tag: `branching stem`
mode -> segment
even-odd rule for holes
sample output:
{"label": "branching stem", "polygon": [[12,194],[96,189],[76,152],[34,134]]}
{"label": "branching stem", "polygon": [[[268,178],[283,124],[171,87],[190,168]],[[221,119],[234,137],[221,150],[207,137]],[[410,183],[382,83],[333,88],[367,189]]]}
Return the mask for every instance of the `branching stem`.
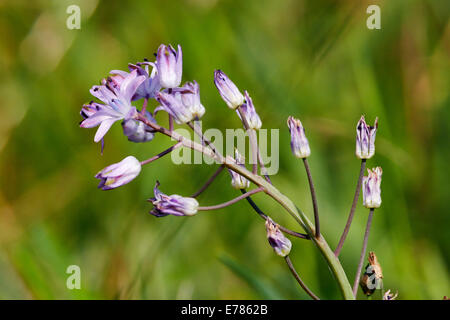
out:
{"label": "branching stem", "polygon": [[312,200],[314,215],[315,223],[316,237],[320,237],[320,231],[319,214],[317,202],[317,199],[315,190],[311,173],[307,158],[303,158],[303,160],[308,179],[309,183]]}
{"label": "branching stem", "polygon": [[263,191],[263,189],[264,188],[261,187],[257,188],[247,192],[246,193],[231,200],[224,203],[212,206],[204,207],[198,207],[197,210],[202,211],[215,210],[224,208],[236,203],[241,200],[252,195],[261,191]]}
{"label": "branching stem", "polygon": [[245,177],[258,186],[263,188],[265,192],[282,206],[304,229],[314,242],[326,260],[329,267],[336,279],[342,294],[345,299],[354,300],[355,298],[348,280],[340,262],[328,245],[323,236],[315,237],[314,226],[307,217],[291,200],[281,193],[273,186],[260,176],[254,174],[241,166],[237,164],[235,160],[229,158],[225,158],[212,152],[209,148],[205,148],[201,145],[182,136],[174,131],[170,131],[154,123],[149,121],[144,117],[138,115],[136,119],[141,121],[148,125],[157,131],[172,138],[177,141],[182,143],[184,146],[200,152],[216,161],[218,164],[223,164],[228,168]]}
{"label": "branching stem", "polygon": [[[296,237],[309,240],[310,238],[308,235],[301,233],[296,232],[282,226],[277,223],[278,226],[281,231],[287,234],[289,234]],[[251,197],[247,197],[246,199],[248,202],[257,213],[265,220],[269,218],[256,204]],[[244,195],[246,193],[246,189],[241,189],[241,191]]]}
{"label": "branching stem", "polygon": [[141,160],[141,165],[144,165],[152,162],[160,158],[176,149],[182,145],[181,142],[179,142],[174,145],[158,154],[146,160],[142,161]]}
{"label": "branching stem", "polygon": [[348,219],[347,220],[343,233],[335,250],[335,254],[337,258],[338,257],[342,249],[344,243],[349,231],[354,215],[359,196],[361,188],[362,180],[364,173],[366,163],[366,159],[362,159],[361,164],[359,175],[357,183],[354,197]]}
{"label": "branching stem", "polygon": [[364,260],[367,248],[368,239],[372,222],[374,210],[375,209],[371,208],[369,214],[368,218],[365,232],[364,237],[363,244],[360,257],[356,274],[353,286],[353,293],[356,298],[358,286],[360,279],[360,277]]}
{"label": "branching stem", "polygon": [[195,198],[197,197],[207,189],[216,178],[223,170],[224,169],[224,165],[221,165],[216,171],[206,182],[198,191],[194,193],[191,197]]}
{"label": "branching stem", "polygon": [[296,271],[288,255],[287,257],[286,255],[285,260],[291,272],[299,284],[309,296],[315,300],[320,300],[306,285],[301,279],[297,272]]}

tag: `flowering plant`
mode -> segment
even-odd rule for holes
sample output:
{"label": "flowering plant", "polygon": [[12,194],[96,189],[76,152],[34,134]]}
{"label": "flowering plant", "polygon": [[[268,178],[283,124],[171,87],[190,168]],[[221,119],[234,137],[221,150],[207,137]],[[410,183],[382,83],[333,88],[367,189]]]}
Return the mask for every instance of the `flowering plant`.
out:
{"label": "flowering plant", "polygon": [[[247,90],[242,94],[240,90],[222,70],[214,71],[214,81],[220,95],[229,108],[236,111],[249,138],[253,162],[251,171],[247,169],[244,157],[236,150],[234,156],[221,154],[211,141],[206,138],[196,122],[207,111],[200,101],[200,87],[196,81],[188,82],[182,85],[182,50],[180,45],[176,51],[172,46],[161,45],[157,51],[155,62],[146,61],[128,65],[128,71],[114,70],[110,72],[110,76],[103,80],[99,86],[93,86],[89,92],[103,103],[93,101],[83,106],[81,112],[83,119],[80,126],[84,128],[98,127],[94,142],[102,141],[110,128],[116,121],[121,120],[124,134],[131,142],[140,143],[152,141],[156,134],[168,136],[175,141],[174,145],[149,159],[141,161],[130,155],[126,158],[101,170],[96,176],[100,181],[99,188],[106,190],[114,189],[130,182],[138,176],[143,166],[151,163],[178,148],[190,148],[214,160],[219,166],[213,176],[192,196],[166,195],[159,190],[160,184],[157,180],[154,190],[154,196],[148,200],[153,206],[150,213],[156,217],[173,216],[194,216],[200,211],[214,210],[226,207],[245,199],[250,205],[265,221],[268,242],[278,256],[283,257],[292,274],[302,288],[314,299],[319,299],[306,285],[297,272],[289,256],[293,244],[285,235],[295,238],[313,242],[324,257],[340,288],[344,299],[355,299],[361,274],[374,209],[381,205],[381,167],[369,171],[369,177],[363,177],[366,163],[375,153],[375,138],[378,125],[378,119],[373,127],[368,126],[362,116],[356,127],[356,156],[361,159],[361,168],[348,220],[336,249],[332,250],[320,231],[318,204],[311,172],[307,159],[312,153],[301,121],[290,116],[287,121],[290,133],[292,153],[303,162],[308,178],[314,213],[314,223],[287,197],[276,188],[265,170],[255,132],[261,129],[262,121]],[[363,205],[369,209],[368,220],[359,262],[354,283],[352,288],[338,258],[352,222],[361,187],[363,191]],[[196,199],[223,170],[228,170],[231,177],[231,186],[241,191],[241,195],[224,203],[212,206],[201,206]],[[305,233],[293,231],[277,223],[257,206],[251,196],[262,191],[281,205],[295,220]],[[174,122],[179,125],[187,124],[200,138],[201,143],[190,140],[174,130]],[[169,121],[168,129],[159,125],[155,119],[158,112],[167,112]],[[154,99],[159,105],[150,113],[148,102]],[[134,104],[139,100],[144,100],[140,111]],[[388,291],[384,295],[386,299],[392,299],[396,297]],[[362,278],[361,285],[364,289],[368,282]],[[374,254],[370,253],[369,261],[374,261]],[[251,185],[256,186],[252,190],[246,191]],[[374,291],[369,288],[365,293]]]}

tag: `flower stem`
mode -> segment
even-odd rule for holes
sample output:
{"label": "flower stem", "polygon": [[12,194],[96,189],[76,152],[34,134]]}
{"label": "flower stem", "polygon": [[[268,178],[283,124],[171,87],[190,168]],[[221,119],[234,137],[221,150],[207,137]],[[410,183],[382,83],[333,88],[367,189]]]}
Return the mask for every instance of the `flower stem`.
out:
{"label": "flower stem", "polygon": [[246,119],[244,114],[243,114],[241,106],[240,105],[237,109],[238,112],[242,121],[245,130],[246,130],[249,137],[250,144],[252,155],[252,172],[253,174],[257,174],[258,164],[257,154],[258,152],[258,148],[256,136],[256,133],[254,129],[250,129],[248,123],[247,119]]}
{"label": "flower stem", "polygon": [[[289,234],[296,237],[309,240],[310,238],[308,235],[301,233],[296,232],[282,226],[277,223],[278,226],[281,231],[287,234]],[[256,204],[251,197],[247,197],[246,199],[248,202],[257,213],[265,220],[269,218]],[[247,190],[243,189],[240,189],[243,194],[245,194]]]}
{"label": "flower stem", "polygon": [[174,131],[170,131],[150,121],[144,117],[138,115],[136,119],[143,122],[157,131],[172,138],[177,141],[181,142],[184,146],[200,152],[213,159],[218,163],[223,164],[228,168],[245,177],[257,185],[263,188],[265,192],[282,206],[304,229],[312,239],[321,253],[324,257],[337,282],[342,294],[345,299],[351,300],[355,299],[350,285],[345,273],[339,260],[335,255],[322,235],[319,237],[314,237],[314,227],[307,217],[291,200],[281,193],[273,186],[261,177],[253,174],[245,168],[239,165],[233,160],[216,154],[209,149],[205,148],[201,145],[182,136]]}
{"label": "flower stem", "polygon": [[316,194],[309,165],[307,158],[303,158],[303,160],[308,179],[309,183],[312,200],[314,214],[315,224],[315,231],[316,229],[315,235],[316,237],[320,237],[320,231],[319,214]]}
{"label": "flower stem", "polygon": [[265,192],[282,206],[304,229],[314,242],[326,261],[337,282],[342,294],[345,299],[351,300],[355,300],[350,284],[339,260],[335,255],[322,235],[319,237],[315,237],[314,226],[307,217],[292,201],[261,177],[253,174],[249,171],[226,158],[225,161],[225,165],[229,168],[238,173],[257,185],[263,187]]}
{"label": "flower stem", "polygon": [[204,207],[198,207],[197,210],[201,211],[214,210],[224,208],[231,205],[236,203],[241,200],[254,194],[264,190],[262,187],[258,187],[260,188],[257,188],[247,192],[246,193],[231,200],[224,203],[212,206]]}
{"label": "flower stem", "polygon": [[152,162],[160,158],[176,149],[182,145],[181,142],[179,142],[174,145],[158,154],[146,160],[142,161],[141,160],[141,165],[144,165]]}
{"label": "flower stem", "polygon": [[338,257],[342,249],[345,240],[348,234],[354,215],[359,196],[361,188],[362,180],[364,173],[366,163],[366,159],[362,159],[361,161],[361,165],[358,180],[354,197],[352,205],[343,233],[335,250],[335,254],[337,258]]}
{"label": "flower stem", "polygon": [[169,114],[168,118],[169,120],[168,119],[169,123],[169,131],[173,131],[174,129],[174,121],[173,116]]}
{"label": "flower stem", "polygon": [[216,171],[206,182],[200,189],[191,196],[192,198],[196,198],[197,197],[206,190],[219,174],[223,171],[224,167],[224,165],[221,165]]}
{"label": "flower stem", "polygon": [[187,122],[188,126],[199,136],[202,141],[202,144],[207,145],[214,153],[219,154],[217,150],[213,144],[212,143],[212,142],[205,138],[200,127],[195,124],[195,121],[194,123],[190,122]]}
{"label": "flower stem", "polygon": [[141,114],[145,116],[147,104],[148,104],[148,98],[145,98],[143,104],[141,111]]}
{"label": "flower stem", "polygon": [[306,285],[301,279],[297,272],[296,271],[288,255],[287,257],[286,255],[285,260],[290,270],[297,281],[300,285],[305,291],[309,296],[315,300],[320,300]]}
{"label": "flower stem", "polygon": [[353,294],[356,298],[359,281],[366,252],[368,240],[369,235],[373,217],[374,209],[375,208],[371,208],[369,214],[368,218],[365,232],[364,236],[363,245],[361,252],[360,258],[356,274],[353,286]]}

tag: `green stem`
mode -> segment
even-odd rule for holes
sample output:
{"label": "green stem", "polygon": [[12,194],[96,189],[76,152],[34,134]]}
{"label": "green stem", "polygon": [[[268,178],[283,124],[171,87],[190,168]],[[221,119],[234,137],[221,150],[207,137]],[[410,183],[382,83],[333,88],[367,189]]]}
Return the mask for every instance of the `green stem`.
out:
{"label": "green stem", "polygon": [[184,146],[203,153],[216,161],[217,163],[224,164],[230,169],[240,174],[257,185],[258,187],[262,187],[264,192],[270,196],[288,211],[291,215],[304,229],[316,245],[325,259],[338,283],[340,289],[344,299],[351,300],[355,300],[350,284],[339,260],[335,255],[322,235],[315,237],[315,231],[314,226],[300,209],[296,207],[294,203],[268,182],[260,176],[253,174],[245,168],[237,164],[233,158],[229,157],[225,157],[215,154],[210,148],[204,148],[202,145],[185,138],[174,131],[170,131],[154,123],[149,121],[145,117],[138,115],[137,120],[141,121],[148,125],[157,131],[174,139],[179,142]]}
{"label": "green stem", "polygon": [[332,272],[338,283],[341,292],[344,298],[350,300],[355,300],[351,286],[339,260],[335,255],[322,235],[315,237],[315,230],[313,224],[300,209],[296,207],[294,203],[277,189],[261,177],[253,174],[246,169],[232,162],[227,157],[225,165],[229,168],[245,177],[260,187],[264,187],[264,191],[288,211],[291,215],[304,229],[316,245],[327,262]]}

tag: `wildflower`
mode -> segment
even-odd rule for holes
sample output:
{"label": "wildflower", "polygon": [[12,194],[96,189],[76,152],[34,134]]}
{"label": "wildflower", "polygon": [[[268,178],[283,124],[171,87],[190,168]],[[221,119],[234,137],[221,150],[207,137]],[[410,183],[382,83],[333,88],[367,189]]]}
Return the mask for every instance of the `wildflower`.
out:
{"label": "wildflower", "polygon": [[382,170],[380,166],[371,170],[368,168],[368,176],[363,177],[362,187],[363,197],[363,205],[367,208],[376,208],[380,207],[381,203],[381,187],[380,189],[382,174]]}
{"label": "wildflower", "polygon": [[290,131],[291,139],[291,145],[292,153],[298,158],[305,158],[309,156],[311,152],[308,141],[305,134],[305,130],[300,120],[293,117],[289,115],[287,122]]}
{"label": "wildflower", "polygon": [[148,199],[155,206],[150,213],[155,216],[160,217],[169,215],[180,216],[191,216],[197,213],[197,209],[199,205],[196,199],[187,197],[183,197],[178,195],[172,195],[168,196],[159,191],[158,187],[160,184],[157,180],[154,190],[154,198]]}
{"label": "wildflower", "polygon": [[164,110],[171,115],[172,115],[176,123],[183,124],[191,121],[195,119],[195,117],[190,108],[186,108],[181,99],[173,93],[172,94],[165,92],[159,92],[156,96],[156,100],[162,105],[155,109],[155,113],[161,110]]}
{"label": "wildflower", "polygon": [[194,80],[193,82],[187,82],[184,86],[179,88],[173,88],[172,93],[176,98],[181,101],[183,105],[191,114],[193,119],[197,118],[201,118],[205,112],[205,108],[200,101],[200,91],[198,83]]}
{"label": "wildflower", "polygon": [[389,291],[391,290],[387,290],[384,295],[383,298],[383,300],[395,300],[398,296],[398,292],[397,292],[394,294]]}
{"label": "wildflower", "polygon": [[268,218],[265,225],[266,227],[268,241],[269,243],[275,251],[277,255],[283,257],[287,256],[290,252],[292,245],[289,239],[287,239],[279,229],[279,226],[275,223],[269,218]]}
{"label": "wildflower", "polygon": [[235,109],[240,106],[244,103],[244,97],[236,86],[228,77],[225,73],[220,70],[216,70],[214,74],[214,81],[217,88],[222,98],[227,104],[231,109]]}
{"label": "wildflower", "polygon": [[108,190],[116,188],[126,184],[138,176],[141,170],[141,164],[136,158],[132,156],[128,156],[118,163],[113,164],[105,168],[96,175],[95,178],[100,179],[100,184],[97,186],[103,190]]}
{"label": "wildflower", "polygon": [[375,143],[376,133],[378,126],[378,118],[375,119],[374,126],[369,126],[366,124],[364,116],[361,116],[356,128],[356,156],[361,159],[370,159],[375,153]]}
{"label": "wildflower", "polygon": [[[142,62],[135,64],[129,64],[129,71],[136,70],[138,75],[145,77],[145,81],[143,81],[141,85],[137,88],[136,92],[131,100],[138,100],[142,98],[150,99],[155,97],[156,93],[160,91],[161,87],[158,75],[157,74],[157,68],[155,68],[153,63],[145,61],[146,62]],[[149,73],[149,66],[152,66],[153,68],[151,73]]]}
{"label": "wildflower", "polygon": [[85,119],[81,122],[80,126],[84,128],[90,128],[99,126],[94,138],[95,143],[100,141],[111,127],[113,123],[119,120],[132,118],[136,112],[136,108],[131,105],[131,99],[135,93],[140,84],[145,80],[145,76],[137,76],[137,72],[134,70],[122,78],[121,76],[114,78],[110,77],[102,82],[103,84],[99,86],[93,86],[89,92],[105,104],[93,103],[83,106],[81,113]]}
{"label": "wildflower", "polygon": [[[257,114],[253,104],[252,100],[247,91],[244,91],[245,99],[245,101],[241,108],[242,113],[248,125],[248,129],[252,129],[257,130],[261,128],[262,124],[262,123],[258,114]],[[238,114],[242,121],[242,119],[240,113],[238,111]]]}
{"label": "wildflower", "polygon": [[[123,133],[127,136],[129,141],[136,142],[147,142],[153,140],[155,131],[149,126],[140,121],[130,118],[123,121],[122,123]],[[150,112],[146,111],[144,116],[151,122],[156,123],[156,121],[153,117]]]}
{"label": "wildflower", "polygon": [[174,88],[179,86],[181,82],[182,76],[182,52],[181,47],[182,46],[178,45],[178,52],[171,46],[161,45],[158,49],[157,53],[156,66],[160,85],[165,88]]}
{"label": "wildflower", "polygon": [[[238,189],[245,189],[249,187],[250,183],[246,178],[239,174],[234,171],[230,170],[231,178],[232,178],[231,183],[232,187]],[[235,152],[235,158],[236,164],[241,165],[239,166],[245,167],[245,159],[238,151],[236,147]]]}

